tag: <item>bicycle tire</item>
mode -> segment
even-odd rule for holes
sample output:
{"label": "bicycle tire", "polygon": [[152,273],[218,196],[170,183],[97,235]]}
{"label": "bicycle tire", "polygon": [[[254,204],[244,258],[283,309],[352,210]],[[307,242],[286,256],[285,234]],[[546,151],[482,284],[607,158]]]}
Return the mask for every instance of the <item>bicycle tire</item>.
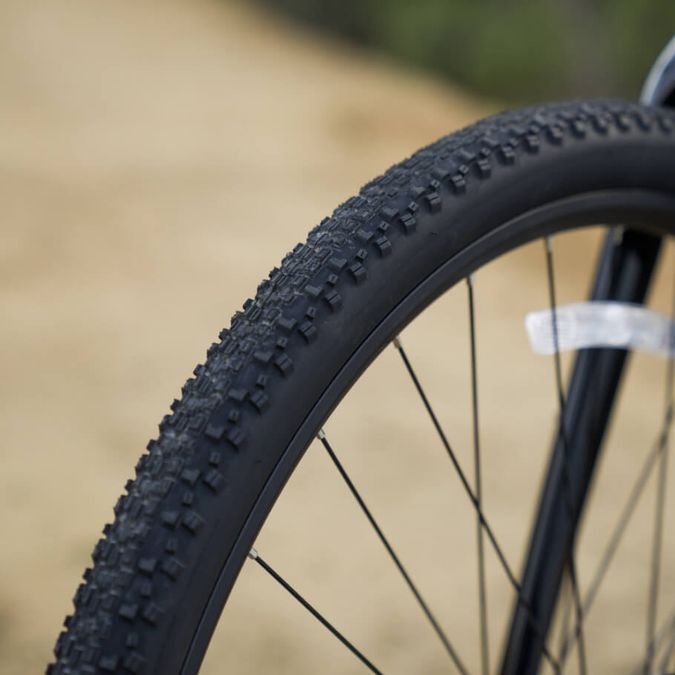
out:
{"label": "bicycle tire", "polygon": [[73,602],[75,608],[57,642],[50,675],[82,673],[159,673],[166,675],[197,672],[220,612],[256,535],[288,477],[331,410],[381,349],[432,300],[486,261],[536,237],[578,224],[621,222],[669,234],[675,227],[675,113],[625,102],[600,100],[551,104],[500,114],[438,140],[378,177],[314,228],[268,277],[213,344],[160,425],[158,439],[150,442],[114,511],[114,522],[106,526]]}

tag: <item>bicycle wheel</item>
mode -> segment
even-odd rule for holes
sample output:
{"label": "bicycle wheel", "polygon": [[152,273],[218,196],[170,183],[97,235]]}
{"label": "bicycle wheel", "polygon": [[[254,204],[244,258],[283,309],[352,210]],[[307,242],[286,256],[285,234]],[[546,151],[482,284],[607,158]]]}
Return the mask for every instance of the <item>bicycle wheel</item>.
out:
{"label": "bicycle wheel", "polygon": [[[431,302],[482,265],[536,238],[597,223],[627,225],[625,267],[635,270],[632,281],[609,284],[604,296],[642,302],[662,237],[675,229],[675,113],[612,100],[554,104],[501,114],[439,140],[376,178],[310,232],[307,241],[288,254],[222,333],[162,421],[158,439],[149,444],[115,509],[114,523],[106,526],[74,601],[75,609],[57,643],[51,675],[96,672],[185,674],[197,672],[225,602],[258,533],[295,466],[336,405],[382,349]],[[528,565],[553,571],[549,578],[520,586],[509,642],[504,672],[534,672],[542,656],[548,658],[545,639],[591,474],[560,461],[567,450],[557,443],[542,497],[538,526],[553,539],[528,558]],[[626,354],[599,350],[598,357],[616,359],[614,376],[600,377],[612,364],[602,362],[593,376],[575,384],[580,402],[589,390],[604,401],[602,414],[585,423],[571,398],[564,418],[595,427],[581,435],[598,450]],[[566,513],[549,513],[549,528],[543,515],[547,502],[560,502],[560,485],[566,482]],[[480,507],[480,496],[462,473],[468,498]],[[480,524],[486,547],[496,543],[485,520]],[[466,668],[448,639],[445,646],[459,670]],[[433,420],[433,411],[417,379],[414,381]],[[574,426],[567,427],[569,445],[575,443]],[[261,557],[256,558],[269,572],[275,572]],[[319,436],[332,454],[329,439]]]}

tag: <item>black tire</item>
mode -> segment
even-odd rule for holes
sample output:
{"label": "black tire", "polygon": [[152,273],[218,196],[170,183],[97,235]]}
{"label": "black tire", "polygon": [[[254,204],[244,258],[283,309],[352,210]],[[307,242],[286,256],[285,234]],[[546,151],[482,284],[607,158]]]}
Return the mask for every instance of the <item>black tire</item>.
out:
{"label": "black tire", "polygon": [[374,180],[311,231],[307,240],[286,256],[211,347],[160,426],[159,440],[150,442],[115,509],[115,521],[106,527],[74,599],[75,609],[57,643],[51,674],[130,672],[167,675],[196,672],[225,601],[257,533],[302,453],[336,404],[381,349],[432,300],[484,262],[535,237],[578,224],[623,222],[666,234],[675,228],[675,113],[621,102],[594,101],[554,104],[498,115],[435,142]]}

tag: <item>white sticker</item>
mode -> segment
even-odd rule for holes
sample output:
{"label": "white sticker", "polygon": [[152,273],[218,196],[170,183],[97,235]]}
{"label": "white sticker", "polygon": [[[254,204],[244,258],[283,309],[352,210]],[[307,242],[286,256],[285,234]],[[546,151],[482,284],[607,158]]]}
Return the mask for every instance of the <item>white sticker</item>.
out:
{"label": "white sticker", "polygon": [[[617,302],[591,301],[560,306],[556,311],[558,347],[561,352],[586,348],[611,348],[647,351],[667,356],[672,354],[675,341],[675,322],[669,317],[640,305]],[[553,313],[550,309],[528,313],[525,322],[532,350],[540,354],[554,354],[556,349],[553,322]]]}

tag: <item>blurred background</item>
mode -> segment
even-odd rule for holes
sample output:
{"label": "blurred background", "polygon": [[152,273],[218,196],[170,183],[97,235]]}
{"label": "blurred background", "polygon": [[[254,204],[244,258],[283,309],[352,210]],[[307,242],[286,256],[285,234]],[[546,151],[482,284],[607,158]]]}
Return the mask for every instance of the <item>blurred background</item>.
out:
{"label": "blurred background", "polygon": [[546,0],[542,2],[447,0],[363,0],[359,2],[345,2],[341,0],[262,0],[279,13],[297,18],[309,26],[340,37],[355,46],[371,48],[398,63],[430,72],[482,94],[511,103],[531,102],[536,100],[599,95],[634,96],[654,58],[654,49],[671,37],[675,23],[675,5],[667,0],[649,0],[640,4],[629,0]]}
{"label": "blurred background", "polygon": [[[368,180],[425,143],[508,105],[571,95],[636,95],[646,70],[675,25],[673,2],[499,2],[263,0],[253,4],[223,0],[122,0],[106,4],[80,0],[0,0],[0,534],[0,674],[41,673],[96,539],[143,448],[206,347],[260,280],[311,227]],[[393,424],[384,414],[416,405],[393,353],[386,352],[327,427],[384,521],[470,662],[477,663],[475,588],[458,573],[473,566],[474,520],[423,416]],[[443,653],[416,616],[383,557],[318,449],[312,449],[284,495],[259,543],[266,556],[360,644],[402,672],[444,672]],[[525,312],[547,306],[540,248],[530,247],[479,277],[482,366],[486,427],[486,486],[496,525],[516,566],[545,455],[548,429],[522,424],[534,414],[553,420],[555,405],[551,362],[531,356],[521,323]],[[245,569],[204,672],[359,673],[352,659],[255,569]],[[441,301],[405,336],[466,462],[471,452],[467,360],[437,360],[436,354],[467,349],[464,297],[460,288]],[[636,527],[626,546],[632,555],[608,582],[612,593],[600,608],[594,638],[601,657],[596,672],[621,672],[617,664],[643,641],[624,608],[643,613],[645,528]],[[616,495],[626,489],[661,415],[663,363],[646,357],[627,420],[613,436],[619,448],[602,468]],[[584,296],[597,233],[560,237],[561,296],[569,302]],[[496,609],[492,637],[496,650],[510,595],[495,561],[490,559],[490,593]],[[617,506],[610,501],[587,526],[591,552],[579,564],[590,571]]]}

